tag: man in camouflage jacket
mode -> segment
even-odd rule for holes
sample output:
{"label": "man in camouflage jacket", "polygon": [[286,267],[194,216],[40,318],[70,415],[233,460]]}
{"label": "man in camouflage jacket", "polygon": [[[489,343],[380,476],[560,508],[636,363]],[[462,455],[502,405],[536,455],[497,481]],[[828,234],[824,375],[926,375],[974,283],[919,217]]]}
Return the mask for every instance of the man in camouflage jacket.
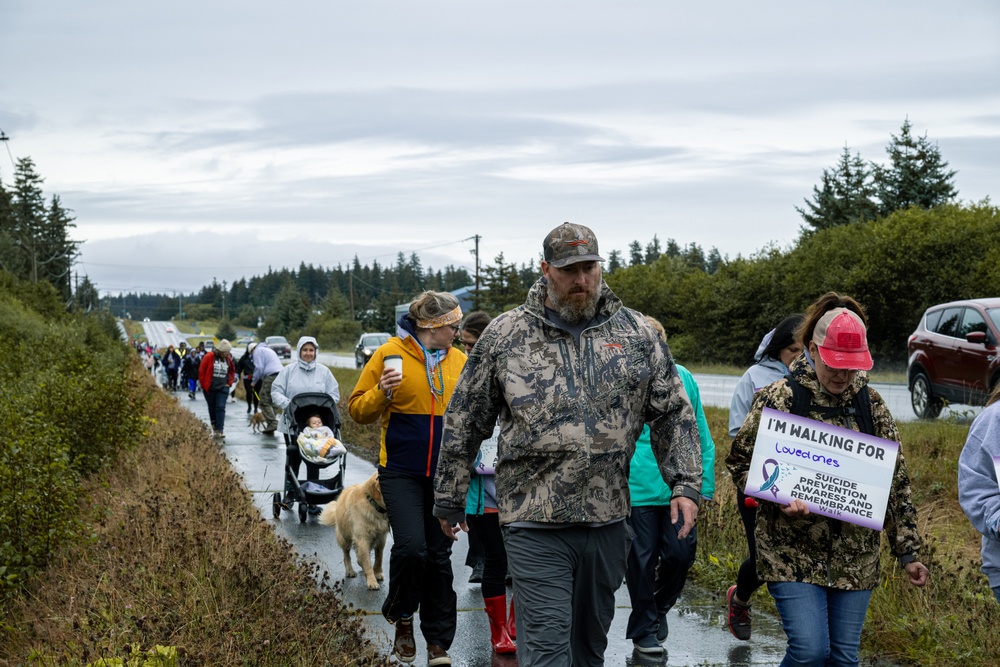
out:
{"label": "man in camouflage jacket", "polygon": [[447,410],[435,481],[435,510],[445,532],[455,540],[457,522],[464,528],[464,508],[471,467],[482,441],[490,437],[498,420],[500,427],[495,482],[516,605],[518,662],[522,665],[602,664],[608,630],[614,614],[614,593],[623,581],[631,538],[624,520],[630,510],[628,474],[635,443],[645,423],[650,424],[652,445],[662,476],[673,489],[672,518],[684,522],[684,535],[694,526],[701,481],[701,456],[695,418],[667,347],[640,313],[624,307],[602,278],[596,238],[588,228],[567,223],[550,232],[543,245],[542,277],[530,290],[525,304],[494,319],[479,339],[460,378]]}

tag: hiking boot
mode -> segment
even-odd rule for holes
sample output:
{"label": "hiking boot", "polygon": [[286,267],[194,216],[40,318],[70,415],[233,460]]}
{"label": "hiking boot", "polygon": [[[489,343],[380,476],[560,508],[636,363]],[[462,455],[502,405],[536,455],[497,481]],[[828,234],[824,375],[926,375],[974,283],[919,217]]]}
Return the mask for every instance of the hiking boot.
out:
{"label": "hiking boot", "polygon": [[395,622],[396,630],[392,651],[396,658],[401,662],[410,663],[415,660],[416,652],[416,646],[413,631],[413,621],[412,616],[408,618],[400,618]]}
{"label": "hiking boot", "polygon": [[427,651],[428,667],[434,667],[446,665],[451,665],[452,661],[446,650],[442,647],[435,644],[428,644]]}
{"label": "hiking boot", "polygon": [[656,635],[657,641],[661,643],[667,639],[669,630],[666,614],[658,614],[658,627]]}
{"label": "hiking boot", "polygon": [[735,601],[736,586],[734,585],[728,589],[726,596],[727,604],[727,625],[734,637],[742,641],[746,641],[751,638],[752,624],[752,619],[750,607],[739,604]]}
{"label": "hiking boot", "polygon": [[644,637],[638,638],[633,640],[634,651],[648,655],[662,655],[664,651],[663,647],[654,636],[649,635]]}
{"label": "hiking boot", "polygon": [[481,561],[476,563],[473,567],[472,573],[469,579],[469,583],[482,583],[484,570],[484,565]]}

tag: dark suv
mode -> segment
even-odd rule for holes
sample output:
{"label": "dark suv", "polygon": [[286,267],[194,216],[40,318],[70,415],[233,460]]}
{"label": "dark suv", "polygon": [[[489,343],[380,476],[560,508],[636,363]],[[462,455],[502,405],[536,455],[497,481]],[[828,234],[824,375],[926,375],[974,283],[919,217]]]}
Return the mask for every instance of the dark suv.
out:
{"label": "dark suv", "polygon": [[390,336],[388,333],[364,333],[361,336],[355,350],[355,355],[356,367],[360,369],[368,362],[376,349],[387,342]]}
{"label": "dark suv", "polygon": [[957,301],[933,306],[924,313],[915,332],[908,338],[908,381],[914,413],[921,418],[933,419],[937,417],[946,402],[970,405],[983,405],[992,389],[1000,379],[1000,363],[997,346],[1000,339],[1000,298]]}
{"label": "dark suv", "polygon": [[279,356],[289,359],[291,358],[291,347],[285,336],[269,336],[265,338],[265,345],[270,348]]}

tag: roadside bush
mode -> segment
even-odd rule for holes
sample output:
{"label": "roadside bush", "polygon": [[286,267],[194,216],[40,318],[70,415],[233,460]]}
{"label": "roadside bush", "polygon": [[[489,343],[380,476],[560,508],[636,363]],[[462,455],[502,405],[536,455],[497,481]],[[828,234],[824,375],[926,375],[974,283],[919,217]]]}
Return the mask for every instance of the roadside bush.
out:
{"label": "roadside bush", "polygon": [[0,294],[0,335],[7,342],[4,354],[0,356],[0,432],[3,438],[0,448],[0,598],[6,599],[33,573],[44,567],[55,552],[81,533],[76,508],[81,478],[109,463],[121,447],[133,444],[142,430],[141,412],[144,395],[137,386],[138,365],[128,348],[116,341],[117,328],[112,324],[113,337],[109,337],[107,318],[63,314],[48,318],[16,299],[15,294],[43,298],[32,305],[44,304],[45,289],[16,285],[9,291]]}

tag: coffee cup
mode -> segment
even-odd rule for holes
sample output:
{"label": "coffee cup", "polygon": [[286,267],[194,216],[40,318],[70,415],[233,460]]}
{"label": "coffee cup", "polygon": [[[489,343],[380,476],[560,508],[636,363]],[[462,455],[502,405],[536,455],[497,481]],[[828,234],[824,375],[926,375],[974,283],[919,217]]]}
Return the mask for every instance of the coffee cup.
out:
{"label": "coffee cup", "polygon": [[394,369],[400,374],[400,378],[402,378],[403,360],[401,355],[388,355],[384,357],[384,368],[389,369]]}

